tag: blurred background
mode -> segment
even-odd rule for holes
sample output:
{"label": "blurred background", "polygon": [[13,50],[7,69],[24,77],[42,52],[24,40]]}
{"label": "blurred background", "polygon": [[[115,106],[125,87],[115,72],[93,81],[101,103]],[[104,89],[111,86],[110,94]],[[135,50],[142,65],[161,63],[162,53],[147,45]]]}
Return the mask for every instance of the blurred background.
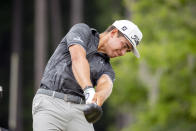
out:
{"label": "blurred background", "polygon": [[36,90],[39,86],[41,76],[48,59],[49,59],[59,42],[73,24],[83,22],[96,29],[101,33],[117,19],[128,19],[137,24],[143,33],[143,39],[138,48],[140,52],[141,58],[139,59],[129,54],[119,58],[115,58],[111,60],[112,65],[116,73],[116,78],[112,94],[103,106],[104,114],[100,121],[94,125],[96,131],[192,131],[196,130],[196,0],[95,0],[12,0],[1,0],[0,5],[0,104],[0,127],[16,131],[32,131],[32,117],[31,112],[32,100]]}

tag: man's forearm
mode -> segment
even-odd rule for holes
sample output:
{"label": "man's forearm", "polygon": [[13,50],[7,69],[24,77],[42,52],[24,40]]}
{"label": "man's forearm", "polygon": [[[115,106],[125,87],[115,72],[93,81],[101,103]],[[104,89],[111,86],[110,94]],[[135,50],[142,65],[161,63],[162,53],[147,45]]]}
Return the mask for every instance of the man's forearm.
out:
{"label": "man's forearm", "polygon": [[75,77],[77,81],[83,90],[88,84],[88,86],[92,86],[92,84],[90,80],[90,69],[89,64],[86,58],[80,58],[82,59],[77,59],[73,61],[72,62],[72,69]]}
{"label": "man's forearm", "polygon": [[112,91],[113,85],[112,81],[109,77],[109,76],[104,74],[99,80],[96,88],[96,93],[97,97],[96,100],[94,99],[95,102],[96,101],[98,105],[102,105],[104,102],[110,95]]}
{"label": "man's forearm", "polygon": [[102,97],[103,102],[111,95],[112,91],[112,86],[107,84],[103,84],[102,86],[97,86],[96,91],[96,93],[99,93]]}
{"label": "man's forearm", "polygon": [[90,78],[90,69],[89,64],[86,58],[86,53],[84,49],[81,45],[76,44],[69,47],[69,49],[70,53],[72,62],[72,69],[74,76],[78,83],[81,87],[83,90],[85,87],[86,86],[91,86],[92,84]]}

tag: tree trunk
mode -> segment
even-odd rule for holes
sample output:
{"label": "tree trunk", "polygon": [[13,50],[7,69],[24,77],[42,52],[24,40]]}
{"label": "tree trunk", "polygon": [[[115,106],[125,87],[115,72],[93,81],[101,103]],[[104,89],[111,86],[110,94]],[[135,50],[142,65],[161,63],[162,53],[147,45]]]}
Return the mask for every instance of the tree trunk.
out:
{"label": "tree trunk", "polygon": [[62,25],[61,20],[62,22],[61,15],[61,11],[59,3],[61,1],[57,0],[51,0],[50,3],[51,15],[51,19],[52,35],[52,45],[53,49],[55,49],[62,37]]}
{"label": "tree trunk", "polygon": [[83,0],[71,0],[71,16],[70,14],[71,18],[70,16],[71,21],[69,22],[71,22],[71,26],[75,24],[83,21]]}
{"label": "tree trunk", "polygon": [[124,0],[125,4],[124,2],[125,8],[125,18],[129,20],[131,19],[131,15],[132,13],[130,9],[130,3],[132,3],[132,0]]}
{"label": "tree trunk", "polygon": [[34,59],[35,59],[34,64],[34,69],[35,91],[39,88],[40,84],[40,82],[44,68],[45,64],[46,56],[46,52],[47,34],[47,5],[46,0],[35,0],[35,33],[34,37],[35,36]]}
{"label": "tree trunk", "polygon": [[[196,57],[190,54],[187,56],[187,60],[188,66],[187,66],[190,72],[194,72],[194,70],[196,63],[195,65]],[[191,77],[191,87],[194,87],[192,88],[196,87],[196,78],[195,77]]]}
{"label": "tree trunk", "polygon": [[140,64],[139,69],[139,76],[141,80],[149,89],[148,98],[150,107],[153,107],[156,103],[159,96],[159,89],[158,87],[161,75],[163,71],[161,68],[157,69],[155,74],[152,75],[149,70],[147,65],[144,61]]}
{"label": "tree trunk", "polygon": [[22,0],[14,0],[13,7],[14,7],[13,14],[13,24],[12,39],[11,43],[12,45],[11,64],[10,69],[11,67],[10,76],[10,90],[9,109],[9,120],[8,124],[9,126],[9,130],[14,131],[20,131],[24,130],[22,128],[22,101],[21,90],[22,86],[21,81],[22,81],[21,64],[21,42],[22,44],[21,36],[22,26],[21,28],[22,22]]}

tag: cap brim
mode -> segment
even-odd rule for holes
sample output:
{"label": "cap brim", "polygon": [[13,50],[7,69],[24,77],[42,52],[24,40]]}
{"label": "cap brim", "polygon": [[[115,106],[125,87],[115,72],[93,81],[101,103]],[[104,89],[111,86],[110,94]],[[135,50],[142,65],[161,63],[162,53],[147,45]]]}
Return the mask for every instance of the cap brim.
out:
{"label": "cap brim", "polygon": [[133,51],[132,51],[134,55],[138,58],[140,57],[139,51],[137,49],[135,45],[137,44],[134,45],[132,42],[134,41],[130,40],[124,33],[125,39],[126,37],[128,41],[129,41],[133,48]]}
{"label": "cap brim", "polygon": [[140,58],[140,55],[136,47],[132,49],[134,50],[132,51],[134,55],[138,58]]}

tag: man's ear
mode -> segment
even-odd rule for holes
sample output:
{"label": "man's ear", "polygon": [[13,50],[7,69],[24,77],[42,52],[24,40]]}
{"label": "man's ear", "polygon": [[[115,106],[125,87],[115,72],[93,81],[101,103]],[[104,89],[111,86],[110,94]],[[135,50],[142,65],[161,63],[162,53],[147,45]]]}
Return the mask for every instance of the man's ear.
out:
{"label": "man's ear", "polygon": [[114,37],[117,32],[118,34],[118,29],[114,28],[110,33],[112,38],[113,37]]}

